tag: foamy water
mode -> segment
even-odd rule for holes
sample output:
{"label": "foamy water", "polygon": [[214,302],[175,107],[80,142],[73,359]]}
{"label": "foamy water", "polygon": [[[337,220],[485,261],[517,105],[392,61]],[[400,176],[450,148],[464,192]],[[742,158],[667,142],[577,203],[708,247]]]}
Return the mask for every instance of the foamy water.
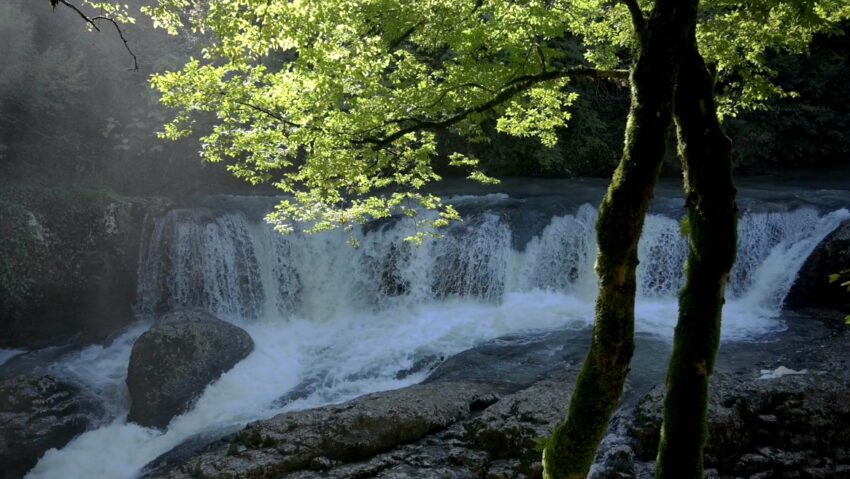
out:
{"label": "foamy water", "polygon": [[[593,224],[596,211],[584,205],[571,214],[554,217],[520,250],[512,243],[512,225],[495,211],[483,212],[465,222],[444,239],[416,248],[402,242],[412,228],[403,222],[356,233],[361,249],[350,249],[345,233],[330,233],[312,237],[281,237],[241,214],[191,210],[174,211],[154,225],[140,269],[139,305],[143,316],[152,316],[165,305],[186,304],[204,307],[247,330],[255,342],[255,351],[205,390],[192,410],[174,419],[164,433],[123,422],[128,407],[124,381],[131,346],[150,323],[140,322],[107,347],[89,347],[52,366],[51,372],[86,385],[110,405],[108,424],[78,437],[61,450],[49,450],[27,478],[132,478],[144,465],[198,433],[240,425],[285,411],[339,402],[371,392],[402,387],[422,381],[427,373],[423,370],[398,379],[398,372],[410,370],[421,358],[446,357],[493,338],[517,332],[590,327],[595,293]],[[846,209],[822,215],[813,210],[803,209],[792,212],[747,214],[742,218],[738,265],[730,282],[722,332],[724,339],[748,339],[783,328],[777,319],[785,296],[801,264],[819,241],[850,215]],[[640,290],[636,313],[636,330],[671,338],[677,315],[676,297],[687,247],[675,219],[650,215],[641,244]],[[297,386],[307,386],[296,400],[283,404],[278,400]],[[485,198],[496,204],[505,198]]]}
{"label": "foamy water", "polygon": [[0,349],[0,366],[6,362],[14,357],[24,353],[24,350],[14,349]]}

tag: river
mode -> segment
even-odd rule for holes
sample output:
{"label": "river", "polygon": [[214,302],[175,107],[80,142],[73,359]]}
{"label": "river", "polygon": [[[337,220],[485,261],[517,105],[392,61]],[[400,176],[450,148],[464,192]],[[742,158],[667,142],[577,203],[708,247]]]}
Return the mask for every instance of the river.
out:
{"label": "river", "polygon": [[[107,411],[103,426],[78,437],[62,449],[48,451],[27,478],[132,478],[150,461],[197,434],[228,429],[284,411],[336,403],[371,392],[402,387],[421,381],[439,360],[496,337],[562,329],[583,330],[591,326],[596,285],[594,224],[605,183],[594,180],[510,181],[501,186],[476,189],[473,194],[459,195],[469,187],[455,182],[438,191],[464,214],[464,221],[450,227],[441,239],[429,239],[419,247],[403,241],[417,230],[411,220],[378,222],[347,232],[280,236],[261,220],[276,199],[267,197],[221,196],[202,198],[150,221],[140,256],[137,306],[138,322],[107,346],[94,346],[65,353],[46,367],[51,373],[82,385],[99,396]],[[850,216],[850,194],[847,190],[785,187],[750,180],[742,186],[738,258],[728,287],[722,334],[725,341],[752,341],[785,328],[780,316],[784,299],[807,255],[828,234]],[[250,332],[256,346],[252,354],[207,388],[192,410],[174,419],[165,432],[124,423],[129,404],[124,383],[131,346],[159,314],[179,304],[202,307]],[[674,181],[661,184],[641,238],[636,330],[666,340],[672,336],[687,244],[679,229],[684,205]]]}

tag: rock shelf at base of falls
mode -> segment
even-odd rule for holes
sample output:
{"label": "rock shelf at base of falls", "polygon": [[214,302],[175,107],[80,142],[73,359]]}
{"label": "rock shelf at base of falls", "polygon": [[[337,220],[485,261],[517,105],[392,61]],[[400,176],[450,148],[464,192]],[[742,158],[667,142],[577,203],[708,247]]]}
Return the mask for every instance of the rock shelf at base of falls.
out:
{"label": "rock shelf at base of falls", "polygon": [[127,384],[131,402],[128,421],[148,427],[165,428],[172,418],[188,410],[192,403],[203,391],[205,387],[250,354],[254,347],[253,341],[248,333],[238,327],[218,319],[201,309],[178,309],[161,317],[150,330],[140,336],[133,346],[128,369]]}
{"label": "rock shelf at base of falls", "polygon": [[95,399],[89,396],[78,387],[50,376],[34,376],[23,375],[0,381],[0,479],[9,479],[21,477],[34,466],[43,453],[51,448],[61,448],[78,435],[98,425],[103,412]]}
{"label": "rock shelf at base of falls", "polygon": [[[181,457],[164,456],[148,466],[144,478],[285,478],[292,479],[401,478],[457,478],[512,479],[541,477],[538,444],[564,416],[576,379],[582,353],[563,354],[565,343],[587,341],[580,333],[552,333],[524,342],[525,348],[504,340],[486,344],[449,359],[431,375],[432,381],[398,390],[368,395],[339,405],[288,413],[249,424],[245,429]],[[710,419],[711,438],[706,455],[707,477],[727,479],[785,477],[842,479],[850,474],[850,356],[846,337],[801,317],[789,317],[789,330],[754,348],[752,343],[725,343],[712,384]],[[663,372],[659,369],[647,376],[631,375],[622,408],[615,417],[590,477],[600,479],[655,477],[652,462],[660,428]],[[670,348],[665,341],[639,337],[635,361],[660,360],[659,349]],[[537,368],[533,378],[524,366],[548,354],[553,368]],[[778,374],[759,380],[762,369],[776,370],[781,367],[807,374]],[[491,373],[495,368],[503,371],[499,377]]]}

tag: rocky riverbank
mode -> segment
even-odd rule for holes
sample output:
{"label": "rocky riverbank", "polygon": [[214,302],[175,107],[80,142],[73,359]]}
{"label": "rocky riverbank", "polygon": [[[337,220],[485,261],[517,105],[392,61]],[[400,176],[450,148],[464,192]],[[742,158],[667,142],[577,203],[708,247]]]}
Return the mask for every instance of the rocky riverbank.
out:
{"label": "rocky riverbank", "polygon": [[97,401],[78,386],[60,380],[49,375],[39,376],[22,375],[0,382],[0,478],[5,479],[21,478],[32,467],[46,450],[63,446],[76,436],[99,425],[103,412]]}
{"label": "rocky riverbank", "polygon": [[[565,413],[582,357],[575,345],[586,343],[586,333],[558,332],[527,338],[504,338],[455,356],[434,370],[425,384],[365,396],[343,404],[285,414],[250,424],[242,430],[198,449],[180,448],[149,465],[145,477],[154,478],[443,478],[540,478],[539,445]],[[789,329],[761,343],[729,343],[723,347],[713,385],[710,419],[711,438],[706,457],[709,477],[799,477],[846,478],[850,467],[850,359],[846,336],[821,323],[801,316],[788,316]],[[621,411],[617,414],[591,477],[600,479],[652,477],[652,461],[660,427],[663,369],[668,344],[653,338],[640,338],[633,371]]]}

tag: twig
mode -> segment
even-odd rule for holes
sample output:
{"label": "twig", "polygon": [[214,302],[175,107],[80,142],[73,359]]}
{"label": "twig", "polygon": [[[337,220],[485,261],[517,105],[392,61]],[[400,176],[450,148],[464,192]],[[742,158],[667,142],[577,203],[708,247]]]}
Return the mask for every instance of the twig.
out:
{"label": "twig", "polygon": [[393,133],[382,138],[368,138],[353,142],[361,144],[371,144],[379,148],[385,147],[406,134],[421,130],[440,130],[459,123],[473,113],[482,113],[490,110],[539,83],[571,76],[584,76],[597,79],[627,79],[629,74],[628,70],[602,70],[590,68],[579,67],[562,70],[549,71],[533,75],[524,75],[507,82],[497,94],[489,100],[477,106],[463,110],[448,117],[437,120],[413,118],[394,119],[393,123],[407,123],[408,125],[401,128]]}
{"label": "twig", "polygon": [[244,101],[236,100],[235,103],[253,109],[277,120],[285,124],[294,128],[298,128],[302,127],[302,126],[285,118],[279,114],[276,113],[266,108]]}
{"label": "twig", "polygon": [[132,50],[119,25],[114,19],[104,16],[100,16],[90,17],[83,12],[76,6],[70,3],[66,0],[51,0],[51,3],[54,7],[58,4],[62,4],[76,12],[85,22],[92,26],[96,31],[100,32],[101,30],[96,23],[98,21],[106,21],[111,23],[115,28],[127,51],[131,56],[133,60],[133,67],[131,71],[138,71],[138,62],[137,57]]}

